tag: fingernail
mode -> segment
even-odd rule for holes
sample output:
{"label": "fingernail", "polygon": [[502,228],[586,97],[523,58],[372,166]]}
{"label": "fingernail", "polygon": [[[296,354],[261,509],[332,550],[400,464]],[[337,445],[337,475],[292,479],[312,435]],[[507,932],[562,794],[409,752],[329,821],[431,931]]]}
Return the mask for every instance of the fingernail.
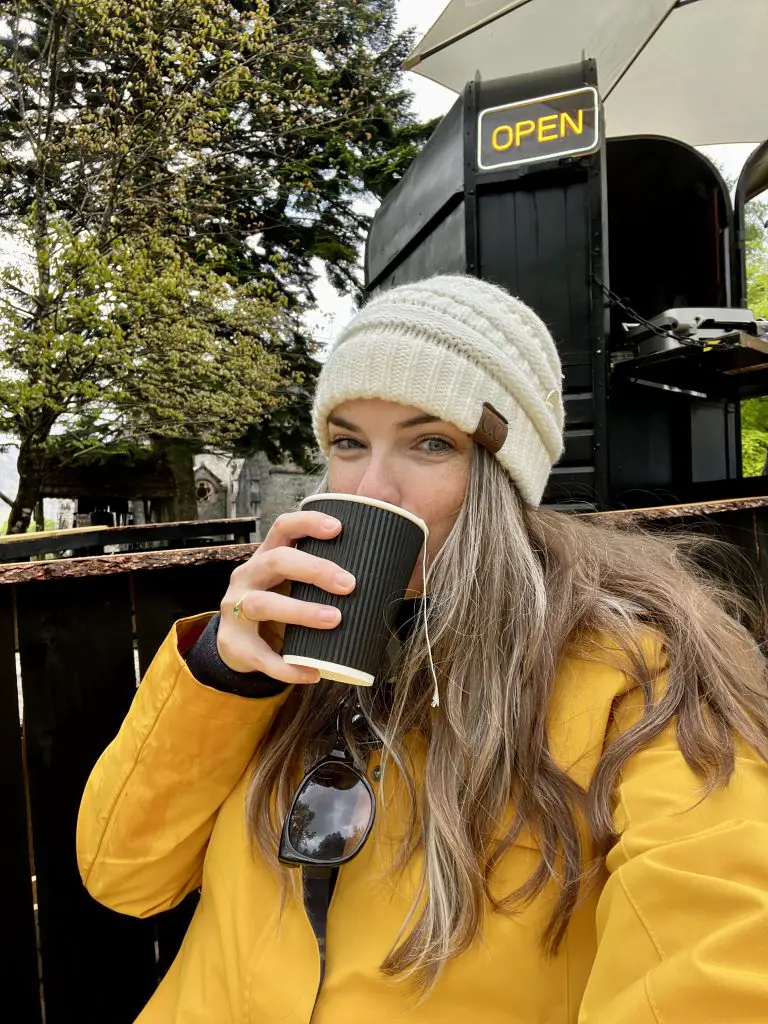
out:
{"label": "fingernail", "polygon": [[302,682],[310,683],[315,682],[318,678],[318,674],[316,670],[306,669],[301,672],[301,677]]}
{"label": "fingernail", "polygon": [[341,613],[339,609],[331,607],[323,609],[319,612],[318,617],[320,621],[328,623],[337,623],[341,617]]}
{"label": "fingernail", "polygon": [[355,577],[346,572],[340,572],[335,577],[335,582],[338,587],[349,588],[353,586],[355,582]]}
{"label": "fingernail", "polygon": [[335,519],[329,518],[322,523],[322,529],[327,532],[333,532],[337,530],[341,525],[340,521]]}

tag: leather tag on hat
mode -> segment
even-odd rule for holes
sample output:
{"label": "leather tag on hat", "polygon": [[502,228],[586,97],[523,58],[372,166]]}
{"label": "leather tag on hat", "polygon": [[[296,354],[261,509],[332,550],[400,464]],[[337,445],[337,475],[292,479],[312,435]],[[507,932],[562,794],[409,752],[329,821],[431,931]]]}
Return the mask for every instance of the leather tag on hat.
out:
{"label": "leather tag on hat", "polygon": [[486,402],[483,406],[483,410],[477,428],[472,436],[475,441],[483,446],[493,454],[497,453],[503,446],[507,438],[509,429],[508,422],[493,406]]}

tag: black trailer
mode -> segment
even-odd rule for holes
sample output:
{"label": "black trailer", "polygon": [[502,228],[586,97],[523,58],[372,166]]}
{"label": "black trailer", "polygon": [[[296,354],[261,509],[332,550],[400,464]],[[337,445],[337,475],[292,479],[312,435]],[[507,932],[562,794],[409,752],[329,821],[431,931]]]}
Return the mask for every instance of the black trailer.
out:
{"label": "black trailer", "polygon": [[469,273],[501,284],[535,308],[552,330],[563,361],[566,418],[565,453],[553,472],[544,502],[585,511],[662,506],[768,495],[768,477],[742,477],[740,403],[746,397],[768,394],[768,323],[757,321],[746,305],[744,205],[768,187],[768,143],[758,148],[745,166],[733,202],[717,168],[693,147],[670,138],[648,135],[606,139],[594,60],[492,81],[470,81],[397,187],[388,195],[374,218],[366,249],[365,280],[369,293],[440,272]]}

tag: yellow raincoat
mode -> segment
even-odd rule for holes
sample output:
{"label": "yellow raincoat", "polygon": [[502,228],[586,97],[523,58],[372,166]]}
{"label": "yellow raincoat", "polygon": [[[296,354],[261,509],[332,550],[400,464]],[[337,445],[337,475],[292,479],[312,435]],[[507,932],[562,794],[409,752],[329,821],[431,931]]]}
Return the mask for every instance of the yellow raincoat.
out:
{"label": "yellow raincoat", "polygon": [[[176,623],[141,684],[121,730],[94,769],[83,797],[78,826],[78,859],[84,883],[94,898],[121,913],[143,917],[173,907],[190,891],[201,886],[201,899],[177,958],[136,1024],[401,1024],[683,1024],[768,1022],[768,766],[741,743],[732,783],[700,803],[700,783],[682,759],[671,728],[635,756],[625,768],[618,787],[615,816],[621,838],[610,853],[601,887],[577,909],[557,957],[545,958],[538,941],[554,900],[549,889],[517,917],[487,914],[482,940],[449,964],[431,997],[415,1010],[410,990],[378,971],[409,909],[421,867],[418,857],[398,879],[386,874],[404,821],[404,805],[380,799],[378,829],[359,856],[341,869],[329,913],[326,976],[318,995],[319,959],[315,937],[299,897],[290,899],[279,918],[279,879],[250,852],[244,816],[244,799],[254,747],[286,695],[251,700],[206,688],[191,675],[181,655],[202,632],[207,616]],[[587,783],[607,740],[637,716],[640,697],[617,669],[571,658],[563,661],[549,717],[552,755],[582,784]],[[528,876],[539,855],[525,837],[505,857],[493,886],[508,892]],[[377,753],[368,764],[368,778],[374,782]],[[414,743],[416,764],[424,752]]]}

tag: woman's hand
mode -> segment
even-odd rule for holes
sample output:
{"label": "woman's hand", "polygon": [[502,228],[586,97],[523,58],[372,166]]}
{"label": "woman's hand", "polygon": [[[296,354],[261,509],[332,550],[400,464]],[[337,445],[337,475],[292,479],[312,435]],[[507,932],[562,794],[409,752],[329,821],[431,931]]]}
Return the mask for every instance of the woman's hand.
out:
{"label": "woman's hand", "polygon": [[[342,524],[332,517],[316,511],[300,511],[280,515],[259,548],[248,561],[233,571],[229,587],[221,603],[221,615],[217,643],[219,655],[228,667],[237,672],[261,671],[276,680],[289,684],[316,683],[320,677],[316,669],[287,665],[280,655],[286,624],[290,623],[320,629],[334,629],[341,620],[341,612],[331,606],[288,598],[291,581],[311,583],[333,594],[349,594],[354,588],[356,579],[333,562],[298,550],[292,545],[303,536],[329,540],[341,531]],[[233,612],[234,606],[241,599],[239,619]]]}

